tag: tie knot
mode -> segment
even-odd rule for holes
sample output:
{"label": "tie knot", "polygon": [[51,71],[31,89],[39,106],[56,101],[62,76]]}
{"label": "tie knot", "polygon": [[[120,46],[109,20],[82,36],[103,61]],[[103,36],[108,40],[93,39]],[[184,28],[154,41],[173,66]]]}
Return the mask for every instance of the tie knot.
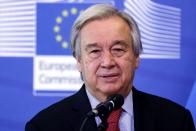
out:
{"label": "tie knot", "polygon": [[120,118],[121,113],[123,109],[121,107],[120,109],[113,111],[109,116],[107,120],[108,123],[118,123]]}

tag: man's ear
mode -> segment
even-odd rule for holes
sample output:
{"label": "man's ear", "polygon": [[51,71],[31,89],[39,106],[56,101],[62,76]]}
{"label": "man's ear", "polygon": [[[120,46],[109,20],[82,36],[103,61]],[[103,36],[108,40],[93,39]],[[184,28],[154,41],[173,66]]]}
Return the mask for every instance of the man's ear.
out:
{"label": "man's ear", "polygon": [[139,55],[137,56],[135,56],[135,68],[137,69],[138,68],[140,63],[140,59]]}
{"label": "man's ear", "polygon": [[82,68],[81,70],[82,67],[81,66],[81,58],[77,56],[75,57],[76,61],[76,65],[79,72],[81,72]]}

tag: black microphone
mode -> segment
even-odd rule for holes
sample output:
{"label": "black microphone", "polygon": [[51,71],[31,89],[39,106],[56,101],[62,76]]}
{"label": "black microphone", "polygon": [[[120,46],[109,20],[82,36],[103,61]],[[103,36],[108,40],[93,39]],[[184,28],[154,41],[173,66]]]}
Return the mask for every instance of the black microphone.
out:
{"label": "black microphone", "polygon": [[84,127],[86,123],[89,119],[91,119],[96,116],[99,116],[102,121],[102,123],[98,126],[98,130],[101,131],[105,130],[106,129],[108,125],[107,121],[106,121],[108,117],[113,110],[116,110],[120,108],[124,103],[124,97],[122,95],[118,94],[114,94],[114,95],[109,96],[107,100],[104,102],[103,102],[96,106],[96,108],[89,112],[87,114],[81,125],[80,130],[81,131],[85,130],[84,129]]}
{"label": "black microphone", "polygon": [[107,100],[104,102],[103,102],[96,106],[96,108],[95,108],[87,114],[87,117],[93,117],[98,116],[102,119],[100,120],[106,120],[112,111],[115,110],[119,109],[124,103],[124,97],[122,95],[118,94],[114,94],[114,95],[109,96]]}

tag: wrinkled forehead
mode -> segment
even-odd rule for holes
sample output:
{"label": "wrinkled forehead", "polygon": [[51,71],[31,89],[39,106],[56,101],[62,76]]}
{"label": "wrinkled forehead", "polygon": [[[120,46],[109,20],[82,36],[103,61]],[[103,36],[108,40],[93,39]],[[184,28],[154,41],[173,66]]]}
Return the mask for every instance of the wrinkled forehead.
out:
{"label": "wrinkled forehead", "polygon": [[[80,32],[81,38],[96,35],[99,35],[95,37],[105,37],[105,36],[109,37],[115,35],[119,37],[127,34],[131,37],[131,31],[128,24],[122,18],[117,16],[112,16],[114,17],[104,18],[106,19],[101,19],[90,21],[84,25]],[[84,34],[86,35],[83,35]]]}

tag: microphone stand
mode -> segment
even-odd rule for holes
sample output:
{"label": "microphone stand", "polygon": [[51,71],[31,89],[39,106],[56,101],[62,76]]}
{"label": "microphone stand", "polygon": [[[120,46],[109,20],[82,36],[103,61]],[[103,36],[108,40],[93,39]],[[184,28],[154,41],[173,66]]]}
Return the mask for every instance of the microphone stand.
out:
{"label": "microphone stand", "polygon": [[98,127],[98,131],[106,131],[106,130],[108,126],[108,122],[106,120],[104,121],[103,121],[100,123]]}
{"label": "microphone stand", "polygon": [[[98,125],[97,129],[99,130],[97,131],[106,131],[106,130],[108,126],[107,117],[108,119],[109,113],[107,112],[103,112],[105,113],[101,113],[99,116],[99,118],[100,118],[102,122]],[[84,131],[84,128],[87,121],[95,117],[95,116],[94,112],[90,111],[92,112],[88,112],[84,120],[83,121],[79,131]]]}
{"label": "microphone stand", "polygon": [[98,127],[98,131],[106,131],[107,127],[108,129],[108,124],[107,119],[109,115],[110,114],[102,114],[99,116],[102,122],[100,123]]}
{"label": "microphone stand", "polygon": [[[107,118],[100,117],[102,121],[98,126],[98,128],[97,126],[98,131],[106,131],[106,130],[108,126]],[[82,123],[81,128],[80,126],[80,131],[84,131],[84,127],[86,123],[89,119],[92,119],[92,117],[89,117],[87,116]]]}

